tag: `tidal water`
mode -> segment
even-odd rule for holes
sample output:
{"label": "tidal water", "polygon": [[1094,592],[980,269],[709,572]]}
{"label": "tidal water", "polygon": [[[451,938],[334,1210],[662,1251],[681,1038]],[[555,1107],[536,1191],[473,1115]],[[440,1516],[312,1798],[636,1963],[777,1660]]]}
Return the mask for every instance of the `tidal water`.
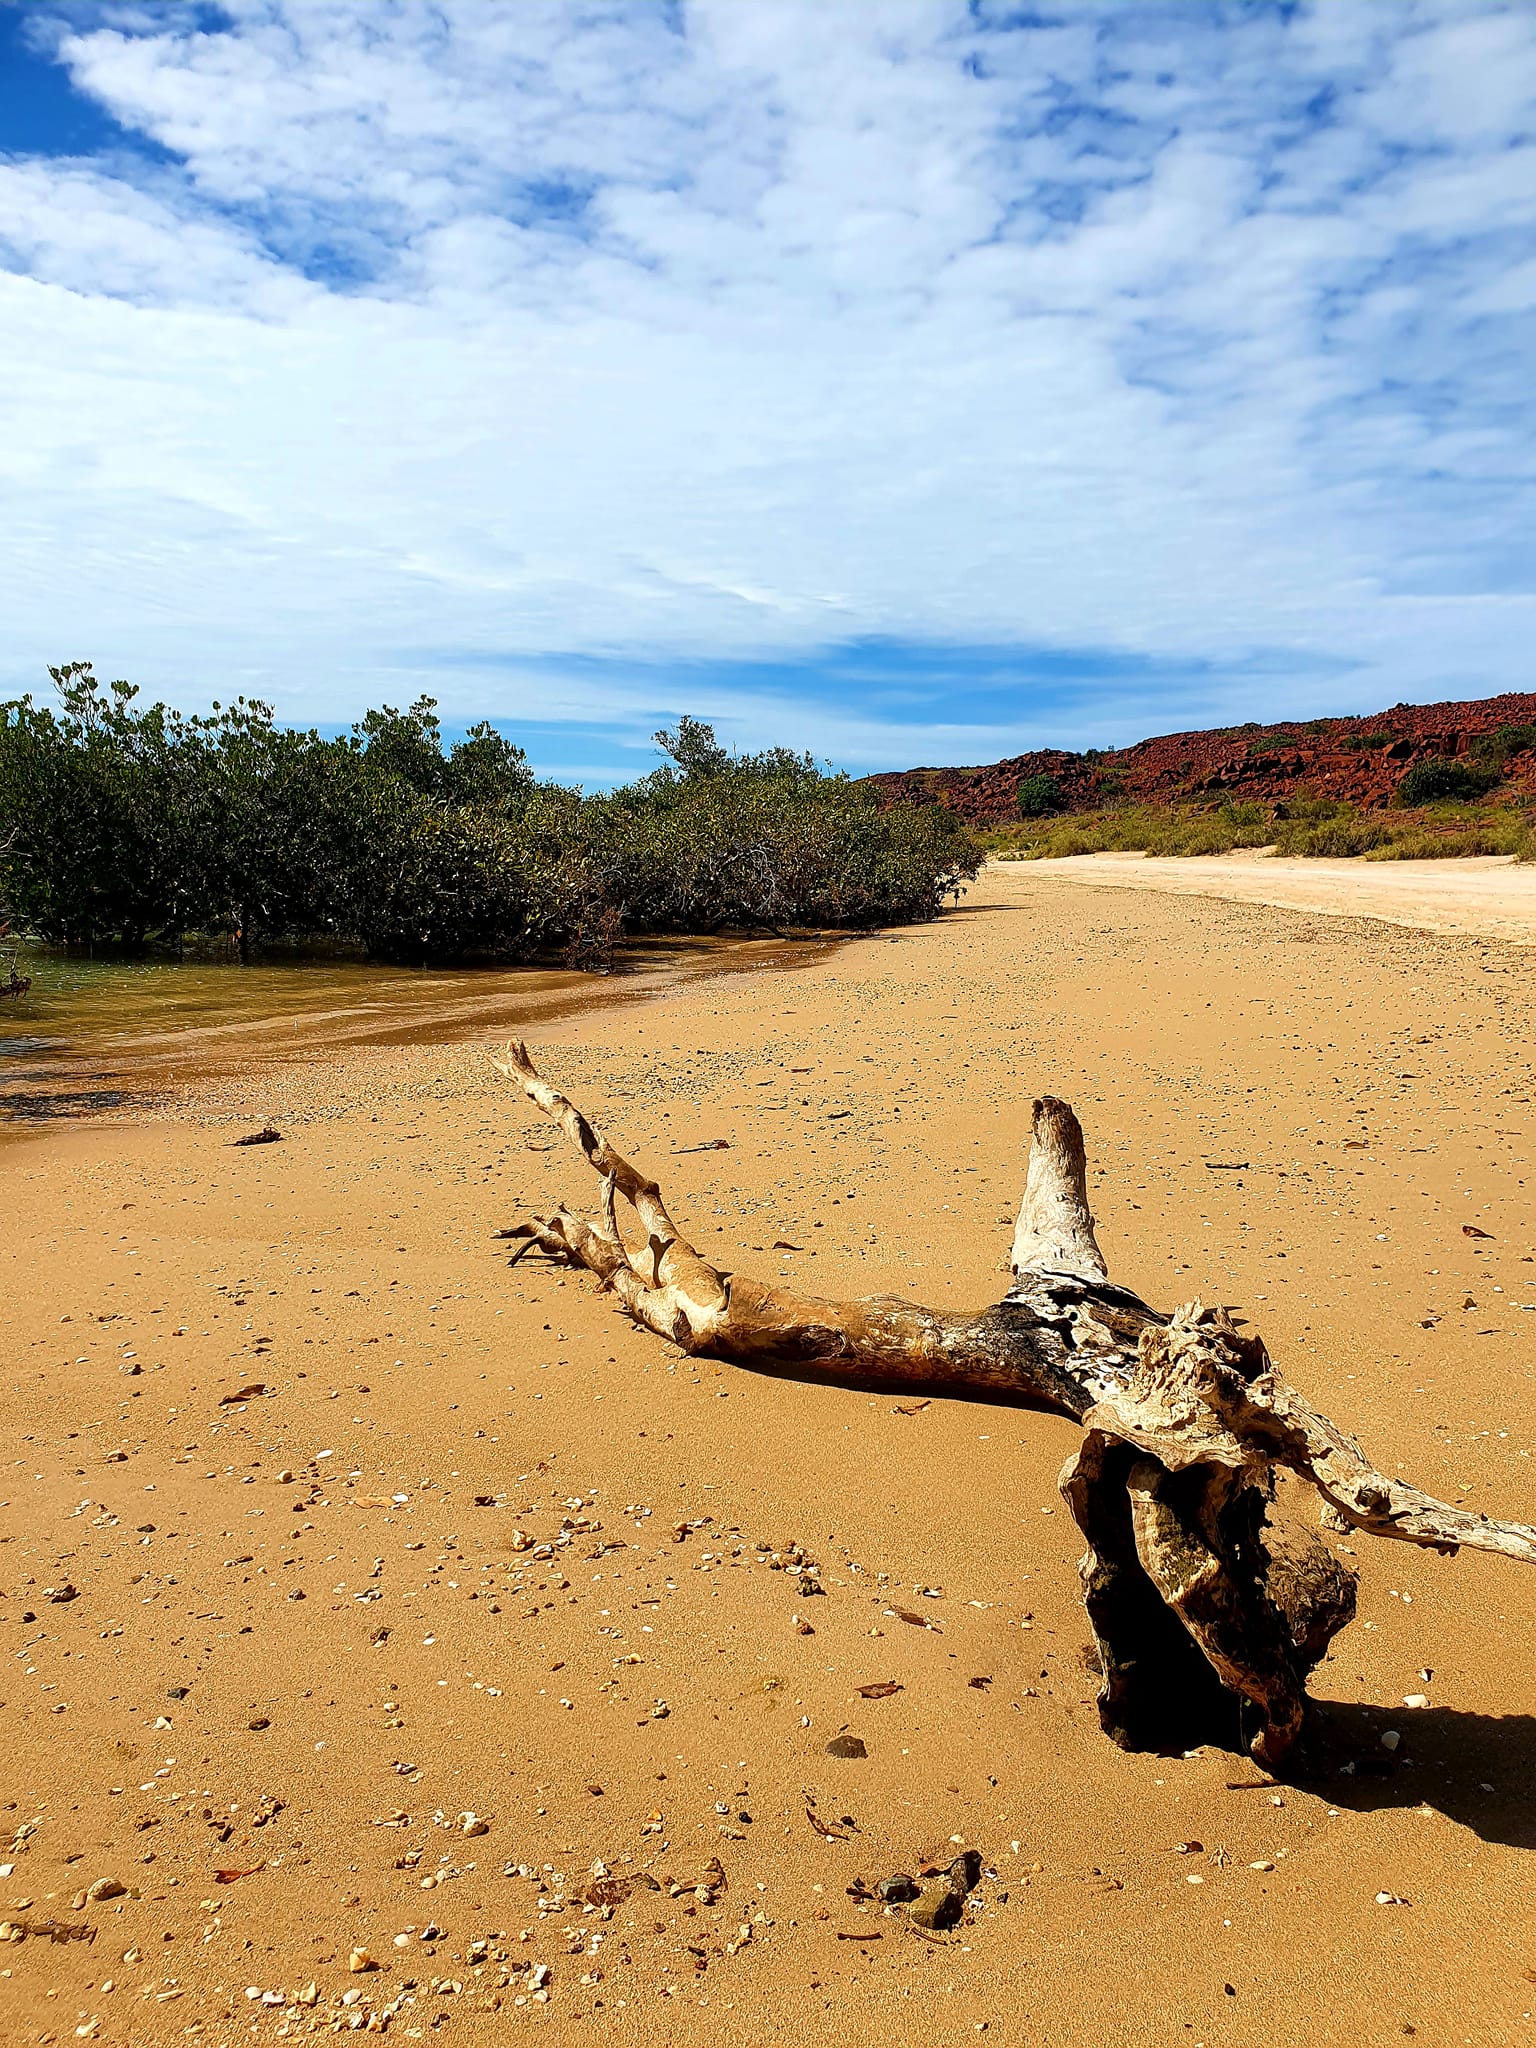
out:
{"label": "tidal water", "polygon": [[405,969],[351,961],[277,960],[255,964],[144,959],[91,959],[28,948],[17,963],[32,985],[25,996],[0,998],[0,1120],[39,1120],[111,1110],[169,1085],[274,1059],[323,1056],[329,1050],[366,1045],[434,1043],[507,1034],[560,1016],[640,1001],[702,976],[765,971],[803,964],[827,951],[828,940],[659,939],[625,950],[612,974],[598,975],[548,967]]}

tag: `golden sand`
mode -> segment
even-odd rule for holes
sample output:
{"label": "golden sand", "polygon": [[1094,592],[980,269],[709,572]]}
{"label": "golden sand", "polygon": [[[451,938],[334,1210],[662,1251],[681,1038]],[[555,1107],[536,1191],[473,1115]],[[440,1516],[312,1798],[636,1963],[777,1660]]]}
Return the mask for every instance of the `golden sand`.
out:
{"label": "golden sand", "polygon": [[[4,1151],[8,1477],[0,1510],[7,1662],[0,1917],[95,1930],[0,1947],[0,2040],[202,2044],[292,2038],[390,2009],[391,2036],[660,2042],[1263,2044],[1525,2043],[1532,2032],[1536,1573],[1361,1540],[1361,1612],[1314,1685],[1359,1749],[1356,1772],[1273,1789],[1242,1755],[1124,1756],[1099,1732],[1076,1583],[1077,1535],[1054,1489],[1074,1426],[1004,1406],[882,1397],[691,1362],[628,1328],[588,1280],[505,1260],[493,1229],[594,1187],[472,1044],[355,1051],[186,1089],[168,1109],[11,1140]],[[1156,1302],[1219,1297],[1261,1329],[1286,1372],[1377,1456],[1448,1499],[1534,1517],[1530,956],[1493,942],[1193,897],[1087,889],[1021,866],[989,870],[962,910],[934,926],[855,942],[797,971],[700,982],[649,1004],[555,1020],[534,1037],[544,1067],[662,1179],[677,1218],[712,1256],[839,1294],[890,1290],[960,1306],[1001,1294],[1031,1098],[1046,1089],[1074,1102],[1087,1129],[1101,1239],[1114,1275]],[[960,1928],[932,1939],[849,1890],[975,1846],[987,1873]],[[583,1912],[596,1866],[661,1882]],[[822,1597],[770,1562],[794,1546],[819,1566]],[[236,1150],[227,1141],[270,1116],[284,1142]],[[103,1877],[127,1894],[72,1902]],[[828,1755],[848,1731],[868,1755]]]}

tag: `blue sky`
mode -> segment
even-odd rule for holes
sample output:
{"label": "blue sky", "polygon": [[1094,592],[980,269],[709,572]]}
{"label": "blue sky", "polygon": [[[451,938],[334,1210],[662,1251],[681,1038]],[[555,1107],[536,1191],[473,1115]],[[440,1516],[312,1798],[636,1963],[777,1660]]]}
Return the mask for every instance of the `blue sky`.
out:
{"label": "blue sky", "polygon": [[1203,1],[1019,7],[982,0],[238,0],[229,5],[0,3],[0,482],[6,501],[0,690],[36,688],[45,662],[86,657],[186,706],[244,689],[298,722],[345,722],[371,703],[435,694],[450,725],[491,715],[549,772],[596,783],[649,765],[652,727],[689,709],[741,746],[789,742],[854,769],[990,759],[1037,744],[1122,744],[1154,731],[1535,687],[1536,8],[1462,0]]}

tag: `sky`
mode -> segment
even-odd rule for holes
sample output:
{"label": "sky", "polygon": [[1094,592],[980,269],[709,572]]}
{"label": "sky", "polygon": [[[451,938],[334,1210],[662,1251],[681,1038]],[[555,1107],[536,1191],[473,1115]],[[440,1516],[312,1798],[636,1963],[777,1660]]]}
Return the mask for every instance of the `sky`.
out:
{"label": "sky", "polygon": [[492,717],[544,772],[597,785],[650,768],[652,729],[688,710],[738,748],[786,743],[853,770],[986,761],[1041,745],[1116,746],[1161,731],[1536,688],[1536,9],[1525,0],[1073,0],[1058,6],[977,0],[0,0],[0,694],[46,689],[45,664],[81,658],[188,709],[243,691],[295,723],[344,724],[370,705],[434,695],[449,726]]}

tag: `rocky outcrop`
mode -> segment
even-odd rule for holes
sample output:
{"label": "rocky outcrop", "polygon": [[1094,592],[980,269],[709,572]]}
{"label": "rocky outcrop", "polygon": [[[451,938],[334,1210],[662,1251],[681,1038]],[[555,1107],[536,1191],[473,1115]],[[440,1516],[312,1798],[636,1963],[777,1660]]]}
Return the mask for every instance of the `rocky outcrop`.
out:
{"label": "rocky outcrop", "polygon": [[892,801],[946,803],[972,824],[986,827],[1018,818],[1020,786],[1046,776],[1055,784],[1059,810],[1067,814],[1126,804],[1242,800],[1277,802],[1302,794],[1346,801],[1368,810],[1388,805],[1404,772],[1416,761],[1434,757],[1482,759],[1499,735],[1506,791],[1536,794],[1536,747],[1520,737],[1522,728],[1536,733],[1536,693],[1513,693],[1469,702],[1398,706],[1373,715],[1222,728],[1157,736],[1120,750],[1079,754],[1046,748],[981,767],[923,768],[879,774],[869,779]]}

